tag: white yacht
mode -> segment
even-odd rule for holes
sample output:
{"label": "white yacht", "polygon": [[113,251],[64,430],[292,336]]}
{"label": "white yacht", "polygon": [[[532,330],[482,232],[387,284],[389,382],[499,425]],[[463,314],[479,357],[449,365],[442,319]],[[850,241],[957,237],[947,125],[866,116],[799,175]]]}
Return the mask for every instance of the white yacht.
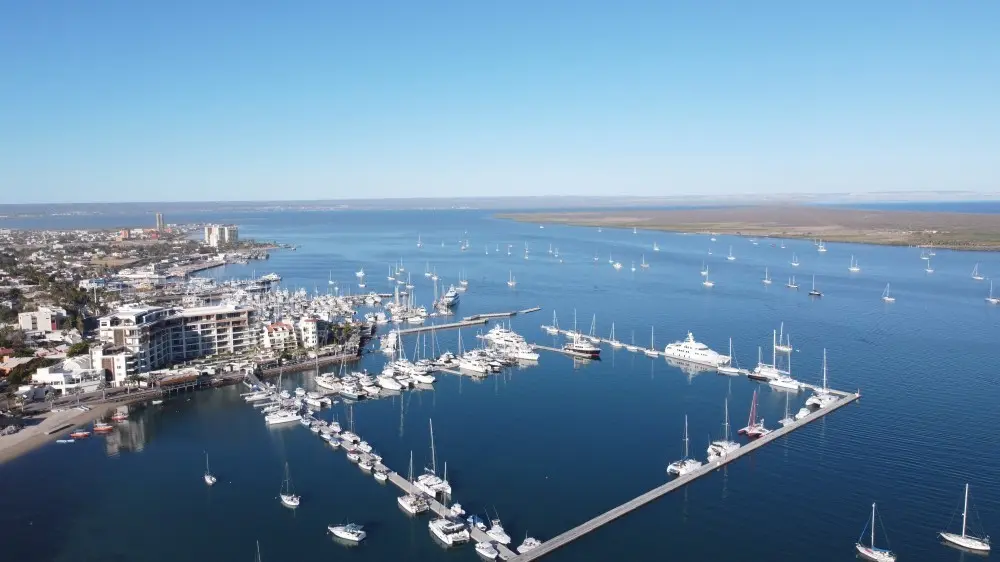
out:
{"label": "white yacht", "polygon": [[399,496],[397,500],[400,507],[408,513],[415,515],[429,510],[430,506],[427,498],[421,495],[407,494],[408,495]]}
{"label": "white yacht", "polygon": [[640,267],[644,269],[648,269],[650,264],[646,262],[644,258],[644,254],[642,254],[641,259]]}
{"label": "white yacht", "polygon": [[789,394],[786,394],[786,398],[785,413],[783,418],[778,421],[783,427],[795,422],[795,418],[790,415],[789,408]]}
{"label": "white yacht", "polygon": [[724,375],[737,376],[745,372],[735,365],[736,362],[733,356],[732,345],[732,339],[730,336],[729,341],[729,352],[730,362],[725,365],[721,365],[717,367],[717,372]]}
{"label": "white yacht", "polygon": [[991,279],[989,293],[985,300],[991,304],[996,304],[1000,303],[1000,298],[993,296],[993,283]]}
{"label": "white yacht", "polygon": [[763,279],[762,278],[762,283],[766,285],[770,285],[772,284],[772,280],[769,275],[769,272],[767,267],[765,267],[765,275]]}
{"label": "white yacht", "polygon": [[803,419],[813,412],[807,407],[803,407],[795,414],[794,419],[797,421]]}
{"label": "white yacht", "polygon": [[460,298],[459,291],[452,285],[444,295],[441,299],[442,304],[449,308],[453,307],[458,304]]}
{"label": "white yacht", "polygon": [[379,386],[388,390],[392,390],[399,391],[403,389],[402,385],[391,375],[384,374],[377,377],[377,381]]}
{"label": "white yacht", "polygon": [[791,276],[786,284],[786,288],[797,289],[799,287],[795,280],[795,276]]}
{"label": "white yacht", "polygon": [[979,272],[979,264],[978,261],[975,265],[971,275],[972,280],[981,281],[986,278]]}
{"label": "white yacht", "polygon": [[724,440],[712,441],[707,449],[708,459],[709,462],[717,461],[740,448],[740,444],[729,439],[729,427],[728,404],[728,400],[725,400],[725,407]]}
{"label": "white yacht", "polygon": [[876,562],[895,562],[897,556],[888,549],[882,549],[875,546],[876,507],[875,502],[872,505],[872,513],[871,518],[866,526],[866,530],[870,526],[871,531],[870,542],[867,546],[862,543],[860,538],[856,545],[856,550],[862,558]]}
{"label": "white yacht", "polygon": [[350,523],[346,525],[336,526],[330,525],[327,530],[337,537],[352,542],[360,542],[366,538],[366,533],[361,525]]}
{"label": "white yacht", "polygon": [[303,418],[296,411],[290,410],[279,410],[265,416],[265,423],[268,425],[277,425],[299,421]]}
{"label": "white yacht", "polygon": [[982,538],[967,534],[967,524],[969,489],[969,485],[965,484],[965,491],[962,516],[962,530],[961,535],[942,531],[938,534],[942,539],[954,545],[979,553],[988,553],[991,548],[988,535]]}
{"label": "white yacht", "polygon": [[515,279],[512,274],[512,270],[509,273],[509,279],[507,283],[508,286],[512,288],[516,286],[517,283]]}
{"label": "white yacht", "polygon": [[657,357],[660,353],[656,351],[655,344],[654,327],[651,326],[651,344],[649,348],[643,350],[644,354],[650,357]]}
{"label": "white yacht", "polygon": [[700,275],[704,277],[707,277],[709,272],[707,267],[704,261],[702,267],[700,271]]}
{"label": "white yacht", "polygon": [[510,536],[505,531],[499,518],[491,519],[491,524],[489,530],[487,531],[487,535],[497,542],[504,545],[510,544],[511,540]]}
{"label": "white yacht", "polygon": [[517,552],[520,554],[525,554],[530,551],[535,549],[542,545],[541,541],[535,538],[526,536],[523,542],[517,548]]}
{"label": "white yacht", "polygon": [[817,246],[817,251],[821,253],[825,253],[827,250],[824,243],[820,240]]}
{"label": "white yacht", "polygon": [[677,341],[666,345],[663,354],[665,357],[716,368],[729,364],[731,360],[730,356],[726,356],[712,350],[705,344],[695,341],[691,332],[688,332],[686,339],[683,341]]}
{"label": "white yacht", "polygon": [[934,269],[932,268],[930,259],[928,257],[927,262],[925,269],[925,272],[929,274],[934,273]]}
{"label": "white yacht", "polygon": [[732,246],[730,246],[729,249],[729,253],[727,256],[727,261],[735,261],[736,257],[733,255],[732,250]]}
{"label": "white yacht", "polygon": [[684,455],[682,459],[669,464],[667,468],[667,473],[679,476],[682,476],[691,472],[702,466],[702,462],[689,457],[688,417],[685,414],[684,445]]}
{"label": "white yacht", "polygon": [[794,252],[790,264],[793,267],[797,267],[799,266],[799,262],[795,253]]}
{"label": "white yacht", "polygon": [[495,560],[499,555],[499,551],[493,546],[491,542],[478,542],[475,548],[478,555],[488,560]]}
{"label": "white yacht", "polygon": [[467,542],[471,539],[470,533],[464,524],[444,518],[436,518],[429,522],[429,528],[436,538],[446,545],[450,546]]}
{"label": "white yacht", "polygon": [[848,271],[852,273],[855,273],[860,272],[860,268],[858,264],[853,255],[851,257],[849,266]]}
{"label": "white yacht", "polygon": [[571,352],[588,356],[592,358],[600,357],[600,348],[581,335],[577,334],[572,340],[572,341],[564,345],[564,349]]}
{"label": "white yacht", "polygon": [[794,350],[790,343],[790,334],[784,334],[783,329],[783,321],[780,325],[777,340],[774,346],[775,351],[785,353],[790,353]]}
{"label": "white yacht", "polygon": [[798,392],[801,388],[800,383],[789,375],[782,374],[774,378],[769,380],[768,384],[776,388],[794,391]]}

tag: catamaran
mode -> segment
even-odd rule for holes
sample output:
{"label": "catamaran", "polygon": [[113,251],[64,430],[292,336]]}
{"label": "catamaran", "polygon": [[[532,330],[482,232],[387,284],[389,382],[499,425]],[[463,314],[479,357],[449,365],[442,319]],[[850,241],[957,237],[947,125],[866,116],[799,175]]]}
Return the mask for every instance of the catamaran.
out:
{"label": "catamaran", "polygon": [[293,493],[288,464],[286,461],[285,466],[285,477],[282,484],[282,488],[280,494],[280,502],[286,507],[294,509],[298,507],[300,503],[300,496]]}
{"label": "catamaran", "polygon": [[895,302],[895,298],[891,296],[889,292],[890,288],[890,284],[888,282],[882,294],[881,298],[883,301],[888,303]]}
{"label": "catamaran", "polygon": [[[861,536],[856,544],[856,551],[864,558],[876,562],[895,562],[897,556],[888,549],[883,549],[875,547],[875,530],[876,504],[872,503],[872,514],[870,519],[863,530]],[[866,547],[862,542],[865,532],[868,528],[870,524],[871,529],[870,542]]]}
{"label": "catamaran", "polygon": [[739,443],[729,440],[729,427],[728,404],[728,398],[724,403],[725,412],[724,433],[724,440],[712,441],[707,449],[708,459],[709,462],[717,461],[735,451],[740,447]]}
{"label": "catamaran", "polygon": [[684,440],[683,438],[684,448],[684,455],[681,460],[670,463],[667,468],[667,473],[679,476],[682,476],[691,472],[702,466],[702,462],[688,457],[689,456],[688,418],[685,414]]}
{"label": "catamaran", "polygon": [[969,550],[982,553],[990,551],[990,541],[988,535],[981,538],[967,534],[967,520],[969,489],[969,485],[965,484],[965,491],[962,516],[962,531],[960,535],[942,531],[938,535],[947,542]]}
{"label": "catamaran", "polygon": [[753,394],[748,421],[748,425],[738,431],[739,434],[745,435],[750,438],[758,438],[768,434],[772,431],[768,429],[764,426],[764,419],[758,419],[757,398],[757,391],[755,390]]}
{"label": "catamaran", "polygon": [[795,418],[790,415],[789,408],[789,399],[790,395],[786,394],[785,412],[784,416],[779,422],[782,426],[786,426],[794,422]]}
{"label": "catamaran", "polygon": [[978,261],[975,265],[971,275],[972,279],[978,281],[984,280],[984,276],[979,272],[979,264]]}
{"label": "catamaran", "polygon": [[809,398],[806,402],[806,406],[814,406],[820,408],[824,408],[829,406],[836,402],[837,396],[828,390],[827,381],[827,359],[826,348],[823,351],[823,384],[822,388],[814,390],[814,395]]}
{"label": "catamaran", "polygon": [[789,279],[788,283],[786,283],[786,288],[797,289],[799,287],[795,280],[795,276],[791,276]]}
{"label": "catamaran", "polygon": [[1000,298],[994,297],[993,292],[993,284],[992,279],[990,283],[990,288],[988,296],[986,297],[986,301],[991,304],[996,304],[1000,303]]}
{"label": "catamaran", "polygon": [[792,259],[790,263],[790,265],[794,267],[798,267],[799,266],[799,262],[795,253],[793,253]]}
{"label": "catamaran", "polygon": [[852,255],[850,259],[849,267],[848,270],[853,273],[860,272],[860,268],[858,264],[853,255]]}
{"label": "catamaran", "polygon": [[[428,510],[430,506],[425,496],[418,493],[410,493],[399,497],[397,501],[400,507],[413,516]],[[413,454],[411,449],[409,465],[409,471],[407,480],[410,484],[411,490],[415,488],[413,476]]]}

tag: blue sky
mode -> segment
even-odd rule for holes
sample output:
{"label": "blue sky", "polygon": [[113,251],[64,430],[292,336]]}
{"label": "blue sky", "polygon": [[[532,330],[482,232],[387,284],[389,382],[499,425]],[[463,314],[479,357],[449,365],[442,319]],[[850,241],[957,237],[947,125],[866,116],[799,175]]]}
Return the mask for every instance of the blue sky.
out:
{"label": "blue sky", "polygon": [[290,199],[478,195],[658,195],[899,190],[997,190],[1000,165],[1000,3],[985,1],[926,2],[564,1],[229,1],[44,0],[0,3],[0,181],[4,203],[39,202]]}

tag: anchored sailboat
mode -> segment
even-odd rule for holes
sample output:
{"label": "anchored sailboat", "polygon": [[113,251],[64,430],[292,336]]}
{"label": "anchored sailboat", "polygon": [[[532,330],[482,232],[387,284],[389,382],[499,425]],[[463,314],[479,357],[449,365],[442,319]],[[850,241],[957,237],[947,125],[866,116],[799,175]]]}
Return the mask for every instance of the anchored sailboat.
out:
{"label": "anchored sailboat", "polygon": [[990,283],[990,288],[989,293],[987,298],[986,296],[986,301],[991,304],[996,304],[1000,303],[1000,298],[994,297],[993,292],[993,284],[992,279]]}
{"label": "anchored sailboat", "polygon": [[215,484],[217,480],[215,476],[210,472],[208,457],[207,451],[205,455],[206,465],[206,470],[203,478],[205,482],[209,487]]}
{"label": "anchored sailboat", "polygon": [[[872,514],[870,520],[863,530],[861,536],[856,544],[856,550],[863,558],[877,562],[895,562],[897,556],[888,549],[883,549],[875,547],[875,529],[876,507],[875,502],[872,505]],[[870,542],[866,547],[862,542],[865,530],[867,530],[870,524],[871,529]]]}
{"label": "anchored sailboat", "polygon": [[967,534],[967,520],[969,489],[969,485],[965,484],[965,491],[962,516],[962,531],[960,535],[941,531],[938,535],[947,542],[969,550],[980,552],[990,552],[990,541],[988,535],[981,538]]}
{"label": "anchored sailboat", "polygon": [[729,341],[729,351],[730,363],[726,365],[721,365],[717,367],[717,372],[721,374],[736,376],[741,374],[743,372],[738,367],[738,363],[733,355],[732,340],[730,336]]}
{"label": "anchored sailboat", "polygon": [[849,267],[848,270],[853,273],[860,272],[860,268],[855,259],[853,255],[852,254],[850,261]]}
{"label": "anchored sailboat", "polygon": [[984,280],[984,276],[979,272],[979,264],[978,261],[975,265],[971,275],[972,279],[978,281]]}
{"label": "anchored sailboat", "polygon": [[281,503],[286,507],[294,509],[298,507],[300,503],[300,496],[293,493],[288,463],[286,461],[285,466],[285,477],[283,481],[280,496]]}
{"label": "anchored sailboat", "polygon": [[881,297],[883,301],[888,303],[895,302],[895,298],[889,295],[891,294],[889,292],[890,286],[888,282],[883,292]]}
{"label": "anchored sailboat", "polygon": [[644,269],[648,269],[649,267],[649,265],[646,261],[645,263],[644,254],[642,254],[641,258],[641,262],[640,267]]}
{"label": "anchored sailboat", "polygon": [[763,279],[762,278],[762,283],[766,285],[770,285],[772,284],[772,280],[769,275],[769,272],[767,267],[765,267],[765,275]]}
{"label": "anchored sailboat", "polygon": [[685,422],[683,444],[684,442],[684,455],[681,460],[670,463],[667,468],[668,474],[673,474],[678,476],[682,476],[697,469],[704,464],[700,461],[696,460],[689,457],[688,417],[685,414]]}
{"label": "anchored sailboat", "polygon": [[813,275],[812,278],[812,287],[808,294],[809,296],[814,297],[822,297],[823,295],[824,294],[820,291],[816,289],[815,282],[815,275]]}

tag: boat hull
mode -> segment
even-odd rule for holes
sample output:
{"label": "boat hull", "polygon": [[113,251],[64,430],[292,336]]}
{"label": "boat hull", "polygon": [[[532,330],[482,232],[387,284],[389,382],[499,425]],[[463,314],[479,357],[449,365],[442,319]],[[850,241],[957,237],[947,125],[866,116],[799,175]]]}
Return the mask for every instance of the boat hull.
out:
{"label": "boat hull", "polygon": [[861,557],[867,560],[870,560],[874,562],[895,562],[896,556],[892,553],[888,551],[870,548],[860,544],[856,544],[856,550]]}
{"label": "boat hull", "polygon": [[956,546],[968,550],[983,553],[990,551],[990,544],[978,538],[951,533],[941,532],[938,536],[950,545]]}

